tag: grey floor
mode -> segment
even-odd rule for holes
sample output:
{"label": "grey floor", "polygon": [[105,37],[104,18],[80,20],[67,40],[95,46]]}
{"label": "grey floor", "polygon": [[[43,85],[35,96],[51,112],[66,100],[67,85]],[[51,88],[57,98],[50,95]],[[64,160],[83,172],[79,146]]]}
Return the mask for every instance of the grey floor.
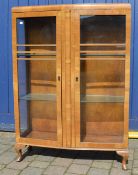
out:
{"label": "grey floor", "polygon": [[33,147],[33,150],[29,153],[26,152],[23,161],[18,163],[16,161],[16,154],[14,149],[15,139],[15,134],[8,132],[0,132],[0,175],[57,175],[112,175],[138,175],[138,139],[129,139],[129,158],[127,166],[128,170],[123,172],[120,161],[120,157],[115,154],[115,152],[109,152],[89,151],[78,151],[62,150],[42,148]]}

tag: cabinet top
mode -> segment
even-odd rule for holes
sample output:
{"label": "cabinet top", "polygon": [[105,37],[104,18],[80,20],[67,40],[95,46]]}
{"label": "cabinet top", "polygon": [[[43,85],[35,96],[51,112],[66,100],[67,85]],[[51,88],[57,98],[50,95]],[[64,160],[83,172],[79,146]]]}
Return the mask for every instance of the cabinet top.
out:
{"label": "cabinet top", "polygon": [[38,11],[49,11],[54,10],[58,11],[63,10],[71,10],[75,9],[73,10],[91,9],[98,10],[103,9],[107,10],[118,9],[124,9],[129,10],[131,9],[131,5],[128,3],[120,3],[114,4],[108,3],[110,4],[71,4],[55,5],[39,6],[30,6],[14,7],[12,8],[12,12],[15,13],[27,12]]}

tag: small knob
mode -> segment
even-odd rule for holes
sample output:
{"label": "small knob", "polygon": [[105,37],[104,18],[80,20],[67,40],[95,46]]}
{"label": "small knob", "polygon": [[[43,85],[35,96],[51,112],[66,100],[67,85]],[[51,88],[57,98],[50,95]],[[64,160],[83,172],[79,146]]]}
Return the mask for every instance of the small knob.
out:
{"label": "small knob", "polygon": [[58,81],[60,81],[60,76],[58,76]]}
{"label": "small knob", "polygon": [[79,78],[77,76],[76,78],[76,82],[78,82]]}

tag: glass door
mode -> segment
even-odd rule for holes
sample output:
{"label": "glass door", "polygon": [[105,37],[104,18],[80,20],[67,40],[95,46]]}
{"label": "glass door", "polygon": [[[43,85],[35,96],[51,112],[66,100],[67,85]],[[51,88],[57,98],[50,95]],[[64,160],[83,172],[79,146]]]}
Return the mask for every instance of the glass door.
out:
{"label": "glass door", "polygon": [[81,11],[75,11],[75,20],[76,20],[74,29],[77,31],[74,43],[75,43],[75,47],[74,51],[75,55],[75,115],[76,137],[76,143],[77,147],[97,147],[97,143],[101,148],[104,147],[110,148],[111,144],[116,144],[120,145],[124,143],[125,127],[124,128],[125,114],[124,110],[125,102],[125,73],[126,47],[126,17],[124,14],[118,15],[118,13],[109,11],[104,14],[103,12],[96,10],[93,12],[83,10]]}
{"label": "glass door", "polygon": [[[22,139],[43,140],[43,143],[49,144],[50,146],[54,145],[57,146],[61,145],[62,141],[61,110],[61,46],[60,19],[59,12],[51,12],[40,13],[35,12],[31,14],[26,17],[20,15],[16,20],[17,34],[16,56],[18,71],[18,90],[19,112],[19,120],[20,136]],[[38,144],[40,144],[38,140]]]}

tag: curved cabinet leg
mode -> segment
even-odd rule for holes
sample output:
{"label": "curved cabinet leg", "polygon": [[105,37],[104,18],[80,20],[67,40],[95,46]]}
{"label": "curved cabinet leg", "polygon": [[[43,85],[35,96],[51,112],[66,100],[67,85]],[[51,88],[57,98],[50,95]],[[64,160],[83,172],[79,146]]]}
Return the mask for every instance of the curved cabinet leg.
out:
{"label": "curved cabinet leg", "polygon": [[22,149],[25,148],[25,145],[17,144],[16,143],[15,148],[16,152],[18,157],[17,157],[16,161],[18,162],[22,161],[23,158]]}
{"label": "curved cabinet leg", "polygon": [[120,151],[116,151],[117,154],[122,157],[122,168],[123,170],[127,170],[126,163],[128,159],[128,150],[124,150]]}

